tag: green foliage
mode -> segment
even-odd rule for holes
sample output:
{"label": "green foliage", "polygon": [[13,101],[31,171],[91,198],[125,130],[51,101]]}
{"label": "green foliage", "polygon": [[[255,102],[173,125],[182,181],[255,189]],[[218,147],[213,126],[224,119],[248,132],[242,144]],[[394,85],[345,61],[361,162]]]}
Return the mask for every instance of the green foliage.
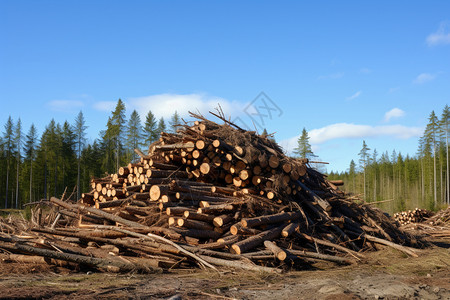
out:
{"label": "green foliage", "polygon": [[165,122],[163,117],[161,117],[158,123],[158,125],[156,129],[156,135],[159,137],[161,133],[166,131],[166,127]]}
{"label": "green foliage", "polygon": [[181,123],[181,119],[177,111],[175,111],[171,118],[170,122],[169,123],[170,127],[170,132],[175,133],[176,133],[177,128]]}
{"label": "green foliage", "polygon": [[311,146],[309,142],[309,137],[307,132],[305,128],[303,128],[302,133],[297,142],[298,143],[297,148],[294,149],[294,154],[301,158],[306,158],[310,159],[316,157],[317,157],[313,152]]}
{"label": "green foliage", "polygon": [[158,139],[159,137],[156,130],[157,130],[157,122],[155,117],[151,111],[149,111],[146,117],[145,124],[143,129],[144,133],[144,139],[146,144],[149,145]]}
{"label": "green foliage", "polygon": [[134,151],[134,149],[139,149],[142,144],[142,127],[140,117],[136,110],[133,110],[128,123],[127,130],[126,141],[126,145],[128,149],[128,155],[132,161],[133,161],[137,160],[138,156],[137,155]]}

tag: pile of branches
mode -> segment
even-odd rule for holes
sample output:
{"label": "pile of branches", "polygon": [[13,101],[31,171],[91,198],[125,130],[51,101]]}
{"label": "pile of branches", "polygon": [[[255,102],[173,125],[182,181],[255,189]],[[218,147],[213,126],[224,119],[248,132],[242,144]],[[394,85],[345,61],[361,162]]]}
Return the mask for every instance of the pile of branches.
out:
{"label": "pile of branches", "polygon": [[425,209],[417,208],[413,209],[415,210],[411,210],[399,212],[394,214],[394,219],[402,225],[406,225],[406,224],[423,222],[435,214],[431,211]]}
{"label": "pile of branches", "polygon": [[215,269],[219,266],[273,272],[289,268],[301,269],[321,260],[342,264],[354,263],[364,258],[364,251],[377,250],[379,244],[389,246],[416,257],[413,247],[422,246],[414,237],[399,229],[391,218],[378,209],[350,201],[335,185],[342,183],[328,181],[325,176],[310,167],[307,159],[296,159],[286,156],[280,147],[267,136],[244,130],[226,120],[223,114],[216,115],[224,124],[218,124],[196,114],[190,114],[197,119],[192,125],[182,124],[176,133],[162,133],[159,140],[151,145],[147,154],[136,151],[141,157],[139,162],[120,168],[117,173],[92,181],[92,190],[75,203],[52,198],[46,204],[52,208],[51,217],[34,216],[32,220],[40,220],[32,230],[32,237],[26,238],[2,234],[0,248],[27,255],[44,256],[102,270],[127,271],[131,269],[142,271],[158,271],[176,268],[208,267]]}
{"label": "pile of branches", "polygon": [[431,217],[426,220],[426,223],[431,225],[438,226],[449,226],[450,228],[450,206],[446,208],[448,209],[441,210],[435,214]]}

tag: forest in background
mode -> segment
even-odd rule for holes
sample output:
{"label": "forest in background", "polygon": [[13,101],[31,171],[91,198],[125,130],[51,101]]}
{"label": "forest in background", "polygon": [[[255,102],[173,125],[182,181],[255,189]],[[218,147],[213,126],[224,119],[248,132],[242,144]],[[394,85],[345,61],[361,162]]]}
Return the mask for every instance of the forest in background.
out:
{"label": "forest in background", "polygon": [[378,207],[390,213],[419,207],[433,210],[437,210],[450,205],[449,184],[449,144],[448,146],[450,110],[447,104],[439,117],[433,110],[430,114],[423,136],[419,138],[417,153],[413,156],[403,154],[394,150],[390,154],[386,151],[380,153],[375,149],[371,149],[364,140],[357,161],[352,160],[347,171],[338,173],[332,172],[328,174],[330,180],[341,179],[346,183],[341,189],[359,196],[367,202],[378,202]]}
{"label": "forest in background", "polygon": [[67,188],[66,194],[71,194],[76,188],[76,194],[79,199],[81,192],[90,191],[90,180],[94,177],[98,178],[117,171],[119,167],[137,159],[134,149],[139,148],[145,149],[154,141],[159,138],[160,133],[164,131],[174,131],[181,120],[176,111],[167,123],[162,117],[158,121],[150,110],[147,115],[143,126],[139,115],[135,109],[127,119],[125,104],[120,98],[109,118],[104,130],[99,133],[99,137],[91,143],[87,143],[86,134],[87,125],[83,113],[79,113],[72,124],[67,121],[60,125],[52,119],[40,136],[33,123],[25,135],[20,120],[14,121],[10,116],[4,126],[4,130],[0,140],[0,208],[20,208],[24,203],[38,201],[53,196],[60,197]]}
{"label": "forest in background", "polygon": [[[10,116],[4,126],[4,130],[0,139],[0,208],[21,208],[24,203],[46,199],[52,196],[60,197],[66,188],[69,195],[75,190],[78,198],[81,192],[89,191],[91,177],[103,177],[107,174],[116,172],[119,167],[137,159],[134,148],[146,149],[164,131],[174,132],[181,119],[176,111],[167,123],[162,117],[158,121],[150,110],[142,124],[139,114],[134,110],[127,119],[125,104],[119,99],[106,124],[105,128],[93,142],[88,143],[86,137],[87,126],[82,111],[78,114],[72,124],[67,121],[61,124],[51,120],[40,136],[33,124],[25,134],[19,118],[16,122]],[[391,213],[395,211],[417,207],[437,209],[449,204],[448,125],[450,116],[449,107],[445,106],[440,118],[432,111],[423,136],[419,140],[416,156],[404,155],[395,151],[378,153],[376,149],[371,150],[364,140],[357,163],[353,159],[345,172],[327,174],[330,179],[343,179],[345,183],[343,190],[358,195],[367,202],[379,202],[379,207]],[[293,155],[308,158],[312,161],[316,157],[312,151],[307,132],[304,128]]]}

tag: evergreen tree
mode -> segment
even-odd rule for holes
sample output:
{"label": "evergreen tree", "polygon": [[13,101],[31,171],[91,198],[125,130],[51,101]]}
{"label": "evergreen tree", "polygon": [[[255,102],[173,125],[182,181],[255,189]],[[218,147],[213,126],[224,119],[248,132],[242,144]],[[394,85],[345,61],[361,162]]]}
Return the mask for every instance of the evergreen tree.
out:
{"label": "evergreen tree", "polygon": [[140,117],[136,110],[133,110],[133,111],[130,117],[127,128],[127,133],[126,144],[128,148],[132,160],[134,161],[137,159],[137,155],[134,151],[134,149],[138,149],[142,143],[142,127]]}
{"label": "evergreen tree", "polygon": [[169,123],[170,127],[170,132],[175,133],[176,133],[177,128],[181,123],[181,119],[176,110],[174,114],[173,114]]}
{"label": "evergreen tree", "polygon": [[102,169],[107,172],[110,173],[114,172],[115,160],[114,158],[115,154],[115,145],[113,135],[113,129],[112,120],[110,116],[107,121],[106,130],[100,131],[101,142],[100,147],[102,154],[103,159],[102,160]]}
{"label": "evergreen tree", "polygon": [[8,201],[9,179],[9,175],[11,159],[14,153],[14,125],[11,117],[10,115],[4,127],[5,129],[4,136],[4,140],[3,142],[6,154],[6,175],[5,196],[5,208],[8,208]]}
{"label": "evergreen tree", "polygon": [[439,123],[437,116],[436,116],[434,111],[432,111],[429,118],[429,122],[426,127],[424,135],[425,135],[426,143],[430,145],[432,150],[433,162],[433,178],[434,204],[436,207],[437,203],[437,182],[436,177],[437,179],[436,168],[436,150],[438,146]]}
{"label": "evergreen tree", "polygon": [[37,136],[37,132],[35,127],[33,123],[28,132],[23,150],[24,150],[26,160],[29,164],[30,171],[29,172],[29,202],[32,202],[33,196],[32,198],[33,192],[32,193],[33,180],[33,161],[35,160],[36,154]]}
{"label": "evergreen tree", "polygon": [[356,169],[356,164],[354,160],[352,159],[349,166],[349,177],[350,177],[352,181],[352,185],[353,189],[351,190],[355,190],[356,187],[355,186]]}
{"label": "evergreen tree", "polygon": [[441,131],[443,132],[443,136],[445,137],[445,142],[446,164],[446,184],[445,189],[446,199],[447,205],[450,205],[450,186],[449,159],[449,146],[448,142],[449,134],[450,126],[449,128],[450,118],[450,108],[447,104],[443,111],[440,122]]}
{"label": "evergreen tree", "polygon": [[363,170],[363,176],[364,174],[363,180],[363,184],[364,198],[366,201],[366,166],[368,165],[369,161],[369,153],[370,147],[369,149],[364,139],[362,148],[359,153],[360,159],[359,158],[360,165]]}
{"label": "evergreen tree", "polygon": [[123,147],[123,134],[125,130],[126,124],[125,105],[121,99],[119,98],[115,109],[112,113],[111,122],[111,128],[110,133],[115,145],[116,163],[115,170],[118,170],[121,161],[120,159]]}
{"label": "evergreen tree", "polygon": [[317,157],[313,152],[311,146],[309,142],[309,137],[307,132],[305,128],[303,128],[302,133],[297,142],[298,142],[298,146],[294,150],[294,154],[302,158],[306,158],[310,159],[316,157]]}
{"label": "evergreen tree", "polygon": [[22,135],[22,130],[21,119],[19,118],[16,125],[15,129],[15,133],[14,140],[16,151],[16,190],[15,209],[19,208],[19,177],[20,165],[22,157],[21,158],[22,139],[23,133]]}
{"label": "evergreen tree", "polygon": [[76,185],[76,166],[77,158],[76,151],[77,137],[69,123],[65,121],[62,128],[61,135],[61,175],[62,185],[61,185],[63,189],[68,188],[68,191],[71,191]]}
{"label": "evergreen tree", "polygon": [[165,122],[163,117],[161,117],[158,123],[158,125],[156,129],[156,133],[158,137],[159,137],[162,132],[165,132],[166,128]]}
{"label": "evergreen tree", "polygon": [[146,117],[146,119],[145,124],[143,129],[144,131],[144,136],[146,145],[149,145],[158,139],[158,135],[156,131],[157,127],[157,122],[155,117],[151,111],[149,111]]}
{"label": "evergreen tree", "polygon": [[82,149],[84,148],[85,144],[86,129],[88,128],[85,124],[85,120],[82,111],[80,111],[75,120],[74,132],[76,136],[76,140],[77,160],[77,199],[81,198],[81,185],[80,181],[81,173],[80,167],[81,169],[81,157]]}

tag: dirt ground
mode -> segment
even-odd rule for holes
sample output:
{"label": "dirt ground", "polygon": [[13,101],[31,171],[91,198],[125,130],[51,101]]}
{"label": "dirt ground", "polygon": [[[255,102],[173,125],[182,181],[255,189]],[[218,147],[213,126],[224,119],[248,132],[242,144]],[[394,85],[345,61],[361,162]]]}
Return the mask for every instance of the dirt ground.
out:
{"label": "dirt ground", "polygon": [[369,259],[366,263],[348,266],[334,266],[326,264],[316,264],[314,270],[296,271],[277,275],[251,272],[227,271],[220,273],[210,271],[188,270],[176,271],[165,274],[111,274],[84,272],[73,272],[38,264],[0,263],[0,299],[179,299],[337,299],[341,300],[350,299],[450,299],[450,243],[445,243],[440,247],[434,247],[420,251],[420,258],[412,258],[394,250],[386,248],[376,252],[366,254]]}

